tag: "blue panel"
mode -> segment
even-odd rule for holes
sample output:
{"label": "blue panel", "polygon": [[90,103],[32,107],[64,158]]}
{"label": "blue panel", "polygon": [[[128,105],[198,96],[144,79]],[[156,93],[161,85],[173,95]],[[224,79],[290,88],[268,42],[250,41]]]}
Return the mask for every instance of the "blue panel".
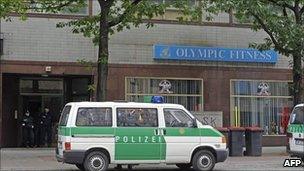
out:
{"label": "blue panel", "polygon": [[278,59],[278,53],[273,50],[261,51],[254,49],[243,49],[221,48],[207,47],[189,46],[169,45],[165,45],[157,44],[153,46],[154,50],[154,59],[161,60],[183,60],[206,61],[212,61],[235,62],[245,62],[268,63],[276,63]]}

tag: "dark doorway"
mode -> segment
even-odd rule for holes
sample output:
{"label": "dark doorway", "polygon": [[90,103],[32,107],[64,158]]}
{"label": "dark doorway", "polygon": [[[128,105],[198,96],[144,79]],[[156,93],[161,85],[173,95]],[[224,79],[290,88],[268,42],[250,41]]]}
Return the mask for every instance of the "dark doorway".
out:
{"label": "dark doorway", "polygon": [[[35,125],[34,131],[35,143],[37,145],[39,145],[39,142],[41,134],[39,130],[39,123],[41,115],[41,113],[43,113],[45,107],[48,107],[53,117],[52,123],[53,127],[53,138],[52,136],[53,142],[55,142],[56,132],[56,123],[58,122],[60,115],[60,111],[62,107],[63,103],[63,99],[62,96],[44,95],[25,95],[23,96],[22,97],[22,113],[24,114],[26,110],[29,110],[31,116],[33,117]],[[20,143],[18,144],[21,144],[22,139],[20,137]]]}
{"label": "dark doorway", "polygon": [[34,119],[34,120],[38,120],[37,119],[39,115],[42,111],[42,97],[40,96],[23,96],[23,111],[22,113],[24,114],[26,110],[29,110],[30,114]]}

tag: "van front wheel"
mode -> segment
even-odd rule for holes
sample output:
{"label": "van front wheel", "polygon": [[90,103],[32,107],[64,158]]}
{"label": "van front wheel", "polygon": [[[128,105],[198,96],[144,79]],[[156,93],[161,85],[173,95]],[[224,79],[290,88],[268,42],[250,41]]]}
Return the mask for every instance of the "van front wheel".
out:
{"label": "van front wheel", "polygon": [[84,167],[86,171],[106,171],[108,169],[109,161],[108,157],[103,153],[99,151],[93,151],[86,156],[84,164]]}
{"label": "van front wheel", "polygon": [[192,163],[194,170],[199,171],[208,171],[213,169],[215,165],[216,161],[215,160],[215,156],[208,150],[201,150],[196,153],[195,154],[192,160]]}

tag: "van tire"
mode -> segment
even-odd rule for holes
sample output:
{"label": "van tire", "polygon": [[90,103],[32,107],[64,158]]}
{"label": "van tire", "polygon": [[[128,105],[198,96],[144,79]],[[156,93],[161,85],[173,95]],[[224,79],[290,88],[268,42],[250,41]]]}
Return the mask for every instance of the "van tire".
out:
{"label": "van tire", "polygon": [[180,164],[176,164],[176,166],[182,170],[186,170],[191,168],[192,166],[192,164],[190,163],[182,163]]}
{"label": "van tire", "polygon": [[201,150],[197,152],[196,152],[192,159],[192,165],[195,171],[208,171],[213,169],[215,165],[216,162],[214,154],[208,150]]}
{"label": "van tire", "polygon": [[108,169],[109,163],[109,158],[103,152],[99,151],[94,151],[90,153],[86,156],[84,163],[84,167],[86,171],[106,171]]}
{"label": "van tire", "polygon": [[75,166],[81,171],[85,171],[84,165],[82,164],[76,164]]}

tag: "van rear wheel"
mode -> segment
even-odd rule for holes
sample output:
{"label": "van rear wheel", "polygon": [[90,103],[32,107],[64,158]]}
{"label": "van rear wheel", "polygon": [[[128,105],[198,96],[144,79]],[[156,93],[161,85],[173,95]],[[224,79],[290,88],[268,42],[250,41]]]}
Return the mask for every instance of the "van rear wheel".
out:
{"label": "van rear wheel", "polygon": [[99,151],[94,151],[90,153],[86,156],[84,163],[84,167],[86,171],[106,171],[108,169],[109,161],[108,157],[103,153]]}
{"label": "van rear wheel", "polygon": [[192,165],[195,171],[208,171],[213,169],[215,165],[216,162],[215,157],[212,152],[211,152],[208,150],[201,150],[197,152],[196,152],[192,160]]}
{"label": "van rear wheel", "polygon": [[192,164],[190,163],[186,163],[188,164],[182,163],[184,164],[176,164],[176,166],[182,170],[186,170],[191,168]]}

